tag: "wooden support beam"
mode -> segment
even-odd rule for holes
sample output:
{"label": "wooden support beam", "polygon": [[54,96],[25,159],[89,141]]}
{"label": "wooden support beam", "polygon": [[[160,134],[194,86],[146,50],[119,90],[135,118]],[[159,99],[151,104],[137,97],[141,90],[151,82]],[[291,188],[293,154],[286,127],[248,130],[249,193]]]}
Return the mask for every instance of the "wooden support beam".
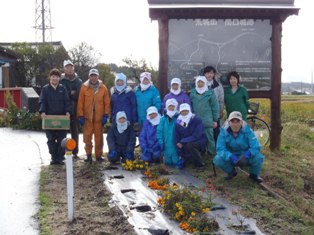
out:
{"label": "wooden support beam", "polygon": [[281,133],[282,129],[281,120],[281,71],[282,73],[281,64],[281,48],[282,26],[282,20],[273,20],[272,23],[272,76],[271,81],[272,85],[271,96],[271,125],[270,148],[272,150],[279,150],[281,142]]}

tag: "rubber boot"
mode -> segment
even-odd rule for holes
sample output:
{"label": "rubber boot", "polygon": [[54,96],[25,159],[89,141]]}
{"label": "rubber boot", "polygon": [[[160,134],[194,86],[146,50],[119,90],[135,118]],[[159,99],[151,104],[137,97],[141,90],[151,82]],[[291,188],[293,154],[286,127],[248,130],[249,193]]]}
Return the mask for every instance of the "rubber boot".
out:
{"label": "rubber boot", "polygon": [[84,161],[90,164],[92,164],[92,158],[91,154],[87,154],[87,157]]}
{"label": "rubber boot", "polygon": [[224,176],[225,180],[230,180],[236,176],[237,174],[237,170],[236,172],[235,168],[233,168],[232,172],[228,173],[228,174],[225,178]]}
{"label": "rubber boot", "polygon": [[261,178],[258,176],[254,174],[250,173],[249,178],[256,182],[257,183],[262,183],[263,182],[262,178]]}

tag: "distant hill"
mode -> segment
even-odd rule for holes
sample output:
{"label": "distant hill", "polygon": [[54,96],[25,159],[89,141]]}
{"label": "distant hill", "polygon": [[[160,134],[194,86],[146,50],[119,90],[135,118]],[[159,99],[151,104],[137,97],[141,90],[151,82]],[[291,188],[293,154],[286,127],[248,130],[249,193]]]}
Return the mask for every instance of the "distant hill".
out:
{"label": "distant hill", "polygon": [[313,85],[309,83],[297,82],[291,82],[289,83],[282,83],[282,92],[285,93],[290,93],[294,92],[305,93],[309,94],[309,93],[313,94],[314,93],[314,89]]}

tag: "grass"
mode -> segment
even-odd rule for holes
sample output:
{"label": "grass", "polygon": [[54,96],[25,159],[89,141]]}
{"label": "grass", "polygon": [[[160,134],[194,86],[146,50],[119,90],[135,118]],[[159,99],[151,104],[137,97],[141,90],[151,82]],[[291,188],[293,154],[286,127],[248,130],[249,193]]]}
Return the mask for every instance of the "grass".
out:
{"label": "grass", "polygon": [[[308,124],[314,127],[314,96],[307,95],[301,96],[290,96],[286,95],[281,97],[281,115],[282,123],[296,122],[300,122]],[[260,103],[260,106],[258,116],[270,124],[271,118],[270,100],[268,99],[251,99],[251,101],[258,102]]]}
{"label": "grass", "polygon": [[[44,191],[42,190],[40,190],[39,199],[40,205],[40,209],[38,213],[39,214],[40,234],[43,235],[49,235],[53,234],[52,230],[47,226],[47,221],[50,217],[50,213],[52,212],[53,206],[53,199],[46,195]],[[42,188],[49,180],[50,176],[48,172],[42,170],[40,174],[40,188]]]}

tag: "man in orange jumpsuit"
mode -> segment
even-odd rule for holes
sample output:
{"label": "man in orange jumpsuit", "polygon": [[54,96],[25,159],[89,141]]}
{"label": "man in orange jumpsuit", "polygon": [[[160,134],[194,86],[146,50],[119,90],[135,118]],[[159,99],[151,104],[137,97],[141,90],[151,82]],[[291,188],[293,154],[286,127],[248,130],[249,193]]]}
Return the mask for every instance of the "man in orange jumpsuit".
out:
{"label": "man in orange jumpsuit", "polygon": [[97,161],[103,161],[102,155],[103,153],[103,127],[106,123],[110,112],[110,100],[108,91],[106,87],[99,78],[99,73],[97,69],[91,69],[89,72],[89,79],[82,85],[78,101],[77,114],[79,118],[80,123],[83,127],[83,140],[85,144],[85,149],[87,156],[86,162],[92,163],[92,151],[93,147],[92,138],[94,134],[95,148],[95,155]]}

